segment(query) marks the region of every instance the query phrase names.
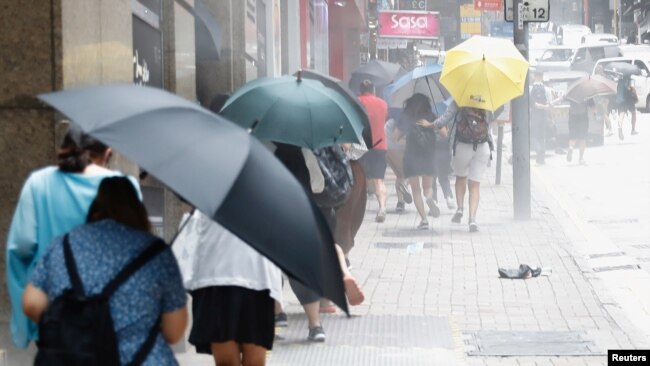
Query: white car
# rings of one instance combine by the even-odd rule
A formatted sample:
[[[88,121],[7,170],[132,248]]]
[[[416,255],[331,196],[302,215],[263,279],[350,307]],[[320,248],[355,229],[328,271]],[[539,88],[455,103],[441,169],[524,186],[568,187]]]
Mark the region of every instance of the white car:
[[[557,35],[557,39],[559,44],[563,45],[576,46],[580,44],[583,36],[587,35],[592,33],[591,29],[585,25],[573,24],[566,24],[559,27]]]
[[[602,74],[608,64],[614,62],[622,62],[636,65],[641,71],[641,75],[632,75],[631,77],[637,93],[638,101],[636,105],[637,109],[645,109],[646,111],[650,111],[650,54],[638,53],[631,56],[605,58],[598,61],[594,67],[592,74]],[[644,54],[644,58],[636,57]],[[611,75],[604,74],[606,76],[612,78]]]
[[[595,33],[593,34],[586,34],[582,36],[581,43],[584,44],[602,43],[619,44],[619,40],[617,36],[613,34],[605,33]]]

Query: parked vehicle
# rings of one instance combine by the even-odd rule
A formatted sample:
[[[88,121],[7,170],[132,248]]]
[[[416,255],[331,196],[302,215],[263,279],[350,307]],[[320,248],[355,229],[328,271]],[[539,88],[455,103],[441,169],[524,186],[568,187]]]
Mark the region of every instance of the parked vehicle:
[[[557,39],[559,44],[563,45],[576,46],[580,44],[583,36],[592,33],[591,29],[585,25],[573,24],[566,24],[559,27],[557,33]]]
[[[598,44],[602,43],[619,44],[619,39],[616,35],[607,33],[595,33],[593,34],[586,34],[582,36],[581,41],[582,44],[592,44],[596,43]]]
[[[568,89],[573,83],[590,74],[580,71],[553,71],[549,72],[545,72],[543,80],[544,84],[553,90],[554,99],[565,95]],[[569,134],[568,124],[569,116],[569,101],[563,101],[554,105],[550,112],[551,118],[555,126],[557,144],[564,147],[568,146]],[[598,113],[590,113],[589,118],[589,125],[587,143],[590,145],[603,145],[604,141],[604,116]]]
[[[634,56],[640,58],[650,58],[650,45],[646,44],[641,45],[620,45],[619,47],[621,51],[622,56]],[[640,56],[636,56],[639,54],[645,54]]]
[[[581,45],[576,47],[566,46],[557,46],[549,47],[536,62],[534,69],[541,72],[554,71],[581,71],[587,73],[591,73],[596,62],[603,58],[621,56],[618,45],[612,44],[601,43],[597,44]]]
[[[601,74],[614,80],[619,76],[603,72],[607,69],[607,65],[613,62],[623,62],[633,64],[638,67],[641,72],[641,75],[632,75],[631,77],[637,93],[638,101],[636,105],[636,109],[645,109],[645,111],[650,112],[650,54],[637,53],[631,57],[627,56],[619,57],[605,58],[598,61],[592,70],[592,74]],[[646,55],[643,59],[636,56]]]

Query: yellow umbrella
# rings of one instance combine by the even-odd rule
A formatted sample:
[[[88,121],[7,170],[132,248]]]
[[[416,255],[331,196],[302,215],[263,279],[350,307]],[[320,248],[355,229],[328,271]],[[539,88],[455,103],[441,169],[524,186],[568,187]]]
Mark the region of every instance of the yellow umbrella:
[[[473,107],[493,111],[512,99],[523,94],[528,67],[528,63],[516,48],[510,40],[480,36],[475,36],[448,51],[447,52],[439,81],[445,86],[459,106]]]

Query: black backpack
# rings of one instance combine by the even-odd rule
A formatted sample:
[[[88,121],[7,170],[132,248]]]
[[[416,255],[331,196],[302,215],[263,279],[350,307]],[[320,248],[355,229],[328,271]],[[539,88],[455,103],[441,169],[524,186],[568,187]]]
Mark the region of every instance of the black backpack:
[[[473,144],[474,150],[476,150],[478,144],[485,142],[489,142],[489,124],[487,118],[484,114],[481,118],[475,118],[469,114],[465,108],[461,108],[456,117],[456,135],[455,133],[456,140],[464,143]]]
[[[543,104],[547,104],[548,102],[544,85],[539,83],[534,83],[531,89],[530,96],[532,101],[536,103]]]
[[[350,164],[347,157],[340,146],[331,146],[313,150],[313,153],[317,160],[324,179],[324,189],[322,193],[312,194],[317,205],[321,207],[339,207],[347,200],[352,190],[353,180],[353,176]]]
[[[110,312],[109,298],[119,287],[124,282],[141,267],[167,247],[161,239],[156,240],[135,259],[122,269],[104,288],[100,294],[89,296],[85,295],[82,282],[69,243],[68,234],[65,234],[63,244],[66,267],[72,286],[51,302],[39,321],[39,330],[38,351],[33,365],[100,366],[120,366],[120,359],[116,334]],[[153,347],[160,328],[160,317],[128,365],[141,365]]]

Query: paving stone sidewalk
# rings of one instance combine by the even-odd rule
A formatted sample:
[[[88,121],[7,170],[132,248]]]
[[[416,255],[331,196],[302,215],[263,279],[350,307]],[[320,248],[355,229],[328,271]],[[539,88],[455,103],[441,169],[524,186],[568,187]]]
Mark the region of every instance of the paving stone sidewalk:
[[[281,340],[277,341],[269,357],[268,365],[589,365],[606,365],[607,348],[640,348],[645,340],[634,339],[615,322],[570,253],[572,236],[567,234],[563,216],[543,187],[533,183],[532,220],[518,222],[513,219],[511,166],[504,164],[501,185],[495,185],[495,167],[489,168],[488,179],[481,187],[481,201],[477,219],[481,232],[469,234],[466,217],[461,225],[450,223],[453,211],[441,206],[442,216],[430,220],[432,227],[427,231],[415,230],[419,220],[413,205],[408,205],[405,214],[394,214],[396,200],[392,176],[387,173],[387,187],[390,192],[387,219],[383,224],[373,222],[378,208],[375,198],[370,197],[364,222],[350,256],[353,272],[362,284],[366,295],[364,304],[352,308],[353,317],[348,319],[341,313],[323,316],[323,323],[328,339],[324,344],[308,344],[305,340],[307,334],[306,319],[299,304],[289,288],[285,286],[286,310],[289,314],[289,327],[280,331]],[[527,280],[499,279],[498,267],[518,267],[521,263],[545,268],[545,275]]]

